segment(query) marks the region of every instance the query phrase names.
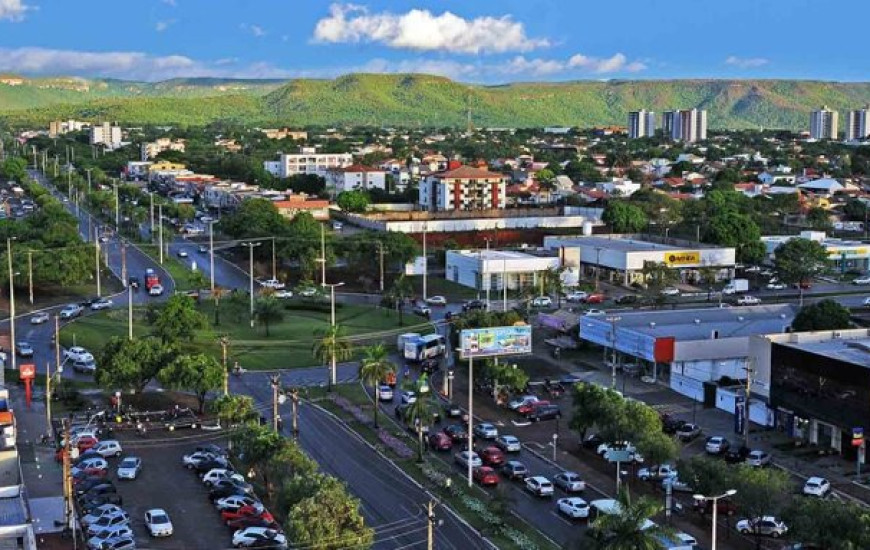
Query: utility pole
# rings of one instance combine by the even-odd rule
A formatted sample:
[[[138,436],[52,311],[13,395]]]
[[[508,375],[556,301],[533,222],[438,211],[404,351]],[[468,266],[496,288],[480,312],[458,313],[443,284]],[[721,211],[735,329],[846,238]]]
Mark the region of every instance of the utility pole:
[[[126,254],[126,242],[122,240],[120,244],[121,250],[121,278],[122,286],[126,288],[128,285],[127,275]]]
[[[384,252],[383,243],[379,240],[378,245],[379,250],[380,280],[379,288],[382,293],[384,292]]]
[[[209,222],[209,251],[210,273],[210,291],[212,295],[214,295],[215,287],[214,260],[214,249],[213,230],[214,220]]]
[[[88,191],[92,191],[92,187],[91,174],[92,169],[88,168],[87,170],[86,168],[87,175],[88,187]]]
[[[229,343],[229,339],[227,335],[222,335],[219,339],[222,351],[223,377],[223,393],[226,397],[229,393],[228,383],[229,381],[229,373],[227,367],[227,348]]]
[[[163,239],[163,227],[162,204],[158,204],[159,240],[159,263],[162,265],[164,262]],[[152,231],[153,229],[153,222],[152,224]]]
[[[286,397],[280,387],[280,374],[276,374],[270,377],[270,382],[273,392],[273,428],[276,433],[280,433],[281,421],[279,413],[279,404],[283,404],[286,400]]]
[[[56,368],[60,373],[62,370],[60,351],[59,324],[59,315],[54,315],[55,323],[54,342],[55,352]]]
[[[325,226],[321,225],[321,255],[320,259],[321,265],[321,284],[324,285],[326,284],[326,269],[325,246],[325,232],[324,227]]]
[[[254,271],[253,254],[254,248],[260,245],[261,243],[248,242],[241,244],[249,248],[249,281],[250,315],[250,325],[252,329],[254,326]]]
[[[100,266],[100,248],[99,237],[95,241],[95,264],[96,284],[96,288],[97,296],[100,297],[101,295],[101,289]]]
[[[149,202],[150,220],[149,241],[153,244],[154,220],[154,211],[153,192],[149,192]]]
[[[46,361],[46,417],[48,430],[48,434],[52,434],[51,417],[51,371],[50,362]]]
[[[276,250],[276,239],[274,236],[271,238],[272,242],[272,279],[277,281],[277,273]]]
[[[488,265],[489,260],[490,244],[490,239],[485,237],[486,247],[486,253],[482,267],[482,272],[486,278],[485,298],[486,296],[486,310],[491,312],[490,301],[490,296],[491,278],[489,274]]]
[[[749,449],[750,417],[751,408],[750,405],[750,398],[751,394],[752,378],[755,372],[756,371],[750,358],[742,369],[746,371],[745,401],[744,404],[744,423],[743,428],[744,446]]]
[[[128,340],[132,341],[133,339],[133,292],[132,288],[127,288],[128,302]]]
[[[12,370],[16,370],[16,352],[15,348],[16,344],[15,329],[15,312],[14,289],[14,276],[12,264],[12,259],[11,238],[7,238],[8,277],[9,277],[10,311],[10,336],[11,350],[10,350]]]
[[[434,506],[434,502],[430,500],[427,506],[427,550],[434,550],[434,529],[435,521]]]
[[[428,224],[424,221],[423,228],[423,239],[422,246],[424,270],[423,273],[423,285],[422,289],[423,293],[423,299],[424,303],[428,296],[427,293],[428,260],[427,251],[427,240]]]
[[[33,251],[28,249],[28,275],[29,297],[29,302],[32,306],[34,302],[33,281],[33,276],[32,257]]]
[[[120,232],[119,199],[118,185],[115,181],[113,185],[114,187],[115,211],[115,223],[116,231]]]
[[[298,414],[299,396],[299,392],[298,388],[294,387],[291,392],[292,404],[292,432],[294,439],[298,439],[299,432],[298,423]]]

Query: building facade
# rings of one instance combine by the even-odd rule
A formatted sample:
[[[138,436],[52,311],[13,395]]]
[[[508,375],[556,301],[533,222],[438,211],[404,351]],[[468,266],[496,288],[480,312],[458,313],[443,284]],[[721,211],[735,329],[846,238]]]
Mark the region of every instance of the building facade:
[[[505,209],[507,204],[506,179],[504,175],[483,169],[460,165],[454,166],[447,170],[429,175],[420,183],[419,204],[426,211],[477,210]]]
[[[655,119],[655,113],[651,111],[641,110],[630,112],[628,116],[628,138],[635,139],[645,137],[654,137],[656,126]]]
[[[359,164],[353,164],[343,168],[334,169],[328,172],[326,179],[327,186],[332,188],[336,194],[346,191],[375,189],[386,190],[386,172],[383,170]]]
[[[115,126],[108,122],[105,122],[101,124],[95,124],[91,129],[89,139],[91,145],[102,144],[113,148],[119,146],[122,140],[122,134],[120,126]]]
[[[315,148],[303,148],[299,154],[281,154],[278,161],[264,161],[264,169],[278,177],[285,178],[300,174],[312,174],[326,178],[329,171],[349,166],[353,163],[352,155],[348,153],[317,153]]]
[[[846,141],[864,141],[870,134],[870,126],[868,126],[868,113],[870,113],[870,105],[862,109],[849,111],[847,115],[845,137]]]
[[[686,142],[693,142],[702,141],[707,139],[707,110],[692,109],[676,111],[673,116],[671,132],[671,138],[675,140],[680,140]]]
[[[184,153],[186,149],[186,140],[181,139],[175,140],[168,138],[159,138],[153,142],[143,143],[141,147],[141,160],[146,161],[155,157],[161,152],[169,150]]]
[[[831,110],[826,106],[824,106],[820,109],[812,112],[810,118],[810,138],[818,140],[827,139],[837,139],[838,135],[838,112]]]
[[[493,250],[449,250],[446,254],[445,278],[461,285],[483,291],[502,291],[506,288],[510,290],[518,290],[526,288],[537,288],[541,280],[542,273],[560,267],[560,259],[554,254],[537,255],[515,251]]]

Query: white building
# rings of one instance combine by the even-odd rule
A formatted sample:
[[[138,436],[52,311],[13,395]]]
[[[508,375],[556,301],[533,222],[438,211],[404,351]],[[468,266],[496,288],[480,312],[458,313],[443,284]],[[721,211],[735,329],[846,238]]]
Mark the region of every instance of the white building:
[[[317,153],[315,148],[302,148],[299,154],[281,154],[278,161],[264,161],[264,169],[277,177],[284,178],[299,174],[313,174],[326,178],[329,171],[351,165],[353,160],[351,153]]]
[[[99,144],[103,144],[111,148],[115,148],[121,145],[122,139],[121,127],[112,125],[108,121],[101,124],[93,126],[90,131],[90,144],[94,145]]]
[[[849,111],[847,117],[845,136],[846,141],[864,141],[870,134],[870,125],[868,125],[868,112],[870,112],[870,105],[862,109]]]
[[[419,204],[424,210],[433,211],[468,210],[484,210],[505,209],[507,204],[506,189],[506,179],[504,175],[475,167],[450,164],[452,168],[429,175],[419,185]]]
[[[665,113],[670,116],[670,120],[667,125],[670,127],[670,135],[672,139],[691,143],[707,139],[707,110],[690,109],[692,110],[682,110]]]
[[[159,138],[153,142],[142,143],[141,160],[145,161],[154,158],[161,152],[169,150],[184,153],[186,149],[186,140],[181,139],[175,140],[168,138]]]
[[[831,110],[826,106],[823,106],[822,108],[811,113],[810,122],[810,138],[818,140],[827,139],[837,139],[838,135],[838,112]]]
[[[595,183],[595,188],[610,195],[622,197],[629,197],[641,188],[641,184],[633,182],[627,179],[613,178],[611,182],[599,182]]]
[[[827,253],[829,265],[832,270],[840,272],[853,271],[859,271],[864,272],[870,269],[870,246],[859,241],[830,238],[823,231],[802,231],[799,235],[769,236],[762,236],[760,240],[765,246],[768,259],[772,260],[775,255],[775,250],[781,245],[794,238],[801,238],[818,242],[824,247]]]
[[[628,138],[635,139],[645,137],[653,137],[655,134],[655,113],[651,111],[641,110],[630,112],[628,116]]]
[[[446,253],[445,278],[467,287],[484,291],[487,290],[502,291],[506,285],[509,290],[516,290],[530,287],[535,288],[540,284],[542,273],[560,267],[560,258],[549,251],[539,255],[522,252],[501,250],[451,250]]]
[[[71,132],[79,131],[90,126],[90,123],[70,119],[65,121],[51,121],[49,127],[49,137],[53,137]]]
[[[148,161],[128,161],[125,171],[126,178],[134,180],[146,179],[149,173],[152,162]]]
[[[386,190],[386,172],[383,170],[359,164],[353,164],[346,167],[330,170],[327,174],[326,180],[327,186],[332,188],[336,194],[346,191],[375,189]]]

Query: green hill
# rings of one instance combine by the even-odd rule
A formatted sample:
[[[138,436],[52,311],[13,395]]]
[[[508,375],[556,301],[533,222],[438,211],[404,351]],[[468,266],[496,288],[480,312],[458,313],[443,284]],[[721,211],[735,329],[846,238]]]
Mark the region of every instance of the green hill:
[[[809,111],[824,104],[842,112],[870,104],[870,83],[848,83],[782,80],[704,80],[580,81],[556,83],[519,83],[497,86],[470,85],[435,76],[416,74],[350,74],[331,80],[300,79],[283,82],[275,80],[177,79],[154,83],[69,78],[29,79],[17,86],[0,84],[0,115],[13,124],[46,124],[50,119],[70,117],[94,120],[110,119],[132,124],[167,123],[199,124],[220,120],[272,125],[283,124],[300,126],[345,124],[437,127],[466,125],[466,110],[471,109],[474,125],[525,127],[552,125],[587,126],[625,123],[627,111],[645,108],[660,112],[667,109],[699,107],[707,109],[710,128],[786,128],[795,130],[807,128]]]

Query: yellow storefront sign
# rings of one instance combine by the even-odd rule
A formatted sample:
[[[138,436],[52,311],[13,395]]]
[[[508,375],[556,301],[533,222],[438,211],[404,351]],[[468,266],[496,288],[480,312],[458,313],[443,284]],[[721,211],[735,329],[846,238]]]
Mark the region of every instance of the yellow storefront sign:
[[[827,251],[828,256],[840,256],[844,255],[851,256],[866,256],[868,252],[867,248],[848,249],[828,248]]]
[[[664,263],[670,266],[677,265],[681,265],[700,264],[700,251],[672,251],[664,253]]]

